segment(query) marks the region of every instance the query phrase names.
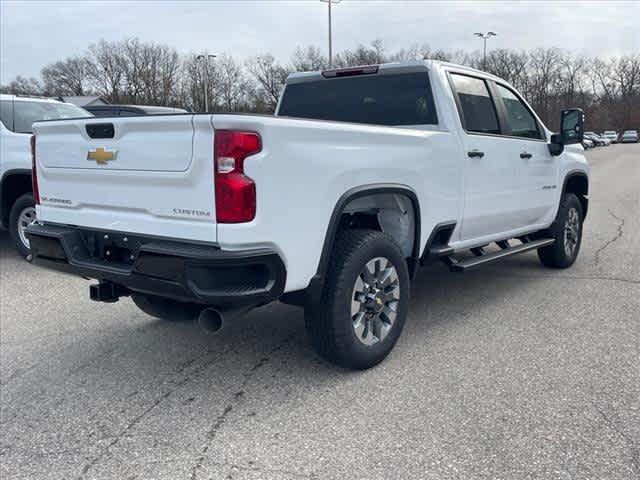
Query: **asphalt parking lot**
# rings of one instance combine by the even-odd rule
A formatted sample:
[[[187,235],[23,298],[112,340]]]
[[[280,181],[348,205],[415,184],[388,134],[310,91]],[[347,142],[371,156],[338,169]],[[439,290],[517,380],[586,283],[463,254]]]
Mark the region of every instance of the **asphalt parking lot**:
[[[588,152],[593,171],[590,208],[580,257],[572,269],[559,272],[542,268],[533,252],[466,274],[451,274],[438,264],[422,270],[412,289],[411,313],[399,344],[385,363],[367,372],[345,372],[318,360],[306,340],[301,310],[279,304],[269,305],[231,323],[216,336],[205,335],[195,324],[170,324],[143,315],[128,298],[110,306],[89,301],[87,281],[39,269],[19,258],[10,247],[7,232],[0,232],[0,369],[1,409],[0,477],[4,479],[430,479],[640,479],[640,145],[613,145]]]

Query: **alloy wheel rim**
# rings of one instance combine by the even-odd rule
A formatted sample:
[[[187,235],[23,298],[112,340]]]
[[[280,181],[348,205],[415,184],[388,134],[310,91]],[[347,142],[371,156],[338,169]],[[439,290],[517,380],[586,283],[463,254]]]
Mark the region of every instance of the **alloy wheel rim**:
[[[568,212],[567,218],[565,222],[564,235],[564,246],[566,255],[569,257],[573,256],[577,246],[579,239],[580,228],[579,215],[576,208],[571,208]]]
[[[30,248],[30,244],[29,240],[26,235],[26,227],[36,220],[36,211],[34,207],[28,207],[22,210],[18,218],[18,232],[19,238],[23,245],[28,249]]]
[[[361,343],[371,346],[383,340],[387,336],[396,320],[400,298],[400,289],[398,273],[395,267],[386,257],[376,257],[365,265],[356,279],[352,293],[351,314],[352,325],[355,335]]]

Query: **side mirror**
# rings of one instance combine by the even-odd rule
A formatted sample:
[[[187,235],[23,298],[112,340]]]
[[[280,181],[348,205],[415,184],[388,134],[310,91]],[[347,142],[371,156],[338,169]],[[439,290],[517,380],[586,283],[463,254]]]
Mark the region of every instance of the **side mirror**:
[[[583,139],[584,112],[580,109],[575,108],[573,109],[561,110],[561,129],[560,133],[563,145],[582,143]]]
[[[584,122],[584,115],[583,110],[576,108],[566,109],[561,111],[561,128],[560,133],[552,135],[548,146],[551,154],[555,156],[560,155],[563,151],[565,145],[578,143],[582,143],[584,130],[583,128]]]
[[[564,144],[562,143],[562,139],[560,134],[552,134],[550,140],[550,142],[548,146],[550,154],[554,156],[560,155],[564,150]]]

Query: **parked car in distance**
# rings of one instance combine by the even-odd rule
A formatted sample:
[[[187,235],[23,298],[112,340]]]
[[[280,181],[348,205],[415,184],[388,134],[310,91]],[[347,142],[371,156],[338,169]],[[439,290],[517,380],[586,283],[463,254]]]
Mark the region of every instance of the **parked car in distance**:
[[[637,143],[639,140],[639,136],[637,131],[635,130],[628,130],[624,131],[620,138],[620,142],[623,143]]]
[[[589,138],[588,139],[585,135],[582,140],[582,144],[585,149],[590,149],[595,147],[595,145],[594,141]]]
[[[84,108],[95,116],[101,117],[151,115],[188,113],[186,109],[179,108],[160,106],[134,105],[91,105]]]
[[[8,229],[17,249],[22,255],[27,256],[30,250],[29,241],[24,232],[25,227],[35,219],[36,214],[32,192],[32,182],[31,178],[32,166],[30,143],[33,122],[40,120],[52,120],[68,118],[91,117],[90,113],[75,105],[47,98],[40,98],[0,94],[0,218],[2,227]]]
[[[604,146],[608,144],[608,141],[593,132],[585,132],[583,137],[587,138],[593,142],[595,146]]]
[[[35,170],[39,194],[38,221],[28,227],[35,263],[99,281],[89,287],[92,300],[111,303],[126,295],[146,314],[168,320],[195,319],[208,331],[218,331],[225,318],[277,300],[305,307],[305,321],[314,347],[322,357],[348,368],[369,368],[383,360],[399,338],[409,309],[410,282],[420,264],[439,259],[453,272],[461,272],[515,254],[536,250],[543,266],[566,269],[577,260],[588,202],[589,168],[581,145],[584,113],[578,109],[561,110],[561,133],[552,133],[513,87],[498,77],[463,66],[428,60],[293,74],[288,78],[275,115],[200,114],[138,116],[39,122],[34,126]]]
[[[618,141],[618,134],[616,131],[612,130],[607,130],[609,131],[604,131],[603,135],[611,141],[611,143],[617,143]]]

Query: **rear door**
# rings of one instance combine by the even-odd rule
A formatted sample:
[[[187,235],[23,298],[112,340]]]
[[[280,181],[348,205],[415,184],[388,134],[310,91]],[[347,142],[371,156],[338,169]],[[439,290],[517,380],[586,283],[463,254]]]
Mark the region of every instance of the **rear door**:
[[[213,148],[213,130],[209,116],[171,115],[171,116],[100,118],[35,123],[38,180],[41,200],[37,218],[47,222],[78,225],[91,228],[212,242],[216,241],[216,229],[214,205]]]
[[[451,71],[447,74],[453,91],[462,127],[462,141],[464,146],[465,178],[463,219],[461,233],[461,241],[479,239],[515,229],[523,226],[522,211],[526,207],[522,199],[524,186],[521,177],[520,163],[511,157],[509,139],[502,137],[503,130],[497,108],[487,80],[466,73]]]

